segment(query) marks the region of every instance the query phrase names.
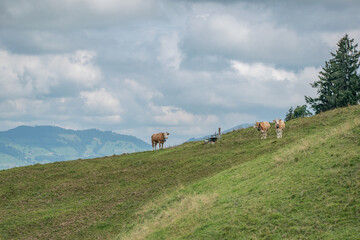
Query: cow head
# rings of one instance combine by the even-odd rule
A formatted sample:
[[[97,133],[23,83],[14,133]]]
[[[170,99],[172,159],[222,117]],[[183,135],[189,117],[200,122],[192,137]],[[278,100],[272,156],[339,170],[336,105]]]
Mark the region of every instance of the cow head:
[[[253,127],[258,129],[259,131],[260,129],[260,123],[258,122],[256,122]]]
[[[168,135],[170,135],[170,133],[166,132],[164,134],[164,138],[167,139],[168,139]]]
[[[281,120],[282,119],[276,119],[272,121],[275,123],[275,128],[278,129],[279,128],[279,124]]]

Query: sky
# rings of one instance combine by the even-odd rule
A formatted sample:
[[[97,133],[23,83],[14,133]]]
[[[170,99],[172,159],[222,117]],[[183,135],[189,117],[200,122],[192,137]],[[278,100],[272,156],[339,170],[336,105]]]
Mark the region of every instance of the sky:
[[[199,137],[214,133],[220,127],[224,130],[240,124],[284,118],[289,108],[305,104],[304,96],[316,96],[316,90],[309,85],[318,79],[318,75],[325,63],[337,49],[337,43],[346,33],[359,44],[360,38],[360,1],[356,0],[277,0],[207,0],[31,0],[0,0],[0,132],[22,125],[49,125],[72,129],[86,129],[93,128],[133,135],[149,143],[151,135],[158,132],[170,132],[166,146],[178,145],[192,137]]]

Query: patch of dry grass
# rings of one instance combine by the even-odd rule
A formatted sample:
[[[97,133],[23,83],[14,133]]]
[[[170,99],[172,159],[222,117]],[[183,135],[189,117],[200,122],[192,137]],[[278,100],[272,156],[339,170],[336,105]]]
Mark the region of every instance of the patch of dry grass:
[[[164,228],[173,224],[189,214],[199,214],[202,209],[210,207],[214,203],[219,196],[216,194],[207,195],[203,194],[196,195],[188,195],[184,197],[179,201],[172,204],[164,210],[151,219],[145,220],[134,229],[130,232],[124,236],[118,236],[117,240],[136,240],[145,239],[156,230]],[[152,209],[157,207],[159,203],[153,202],[144,207],[138,214],[143,215],[147,212],[151,212]]]

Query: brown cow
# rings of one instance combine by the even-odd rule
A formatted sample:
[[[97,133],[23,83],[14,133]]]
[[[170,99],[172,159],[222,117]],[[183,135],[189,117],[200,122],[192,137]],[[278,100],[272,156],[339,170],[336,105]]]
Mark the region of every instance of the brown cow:
[[[261,132],[261,139],[266,139],[268,130],[269,130],[270,126],[269,122],[263,121],[265,122],[256,122],[254,126],[252,127],[259,129],[257,130]]]
[[[277,135],[277,138],[282,138],[282,132],[284,128],[285,130],[285,125],[284,121],[283,121],[280,119],[276,119],[272,121],[275,123],[275,127]]]
[[[153,150],[156,150],[156,147],[159,142],[159,148],[163,148],[164,143],[168,137],[168,135],[171,133],[166,132],[164,133],[157,133],[152,135],[151,138]]]

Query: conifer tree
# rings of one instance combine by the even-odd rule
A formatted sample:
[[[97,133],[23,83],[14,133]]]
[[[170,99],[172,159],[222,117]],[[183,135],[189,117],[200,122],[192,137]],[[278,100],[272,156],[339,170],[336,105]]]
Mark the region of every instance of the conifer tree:
[[[325,66],[319,74],[319,80],[311,84],[312,88],[317,88],[318,98],[313,98],[305,96],[306,101],[314,110],[317,113],[344,106],[357,104],[360,100],[360,76],[357,71],[359,67],[359,57],[360,53],[356,50],[358,44],[353,45],[354,39],[349,39],[347,33],[337,44],[338,48],[336,53],[331,53],[333,58],[325,62]]]
[[[285,121],[289,121],[289,120],[293,119],[294,110],[292,106],[291,106],[289,110],[288,111],[288,112],[285,117]]]

